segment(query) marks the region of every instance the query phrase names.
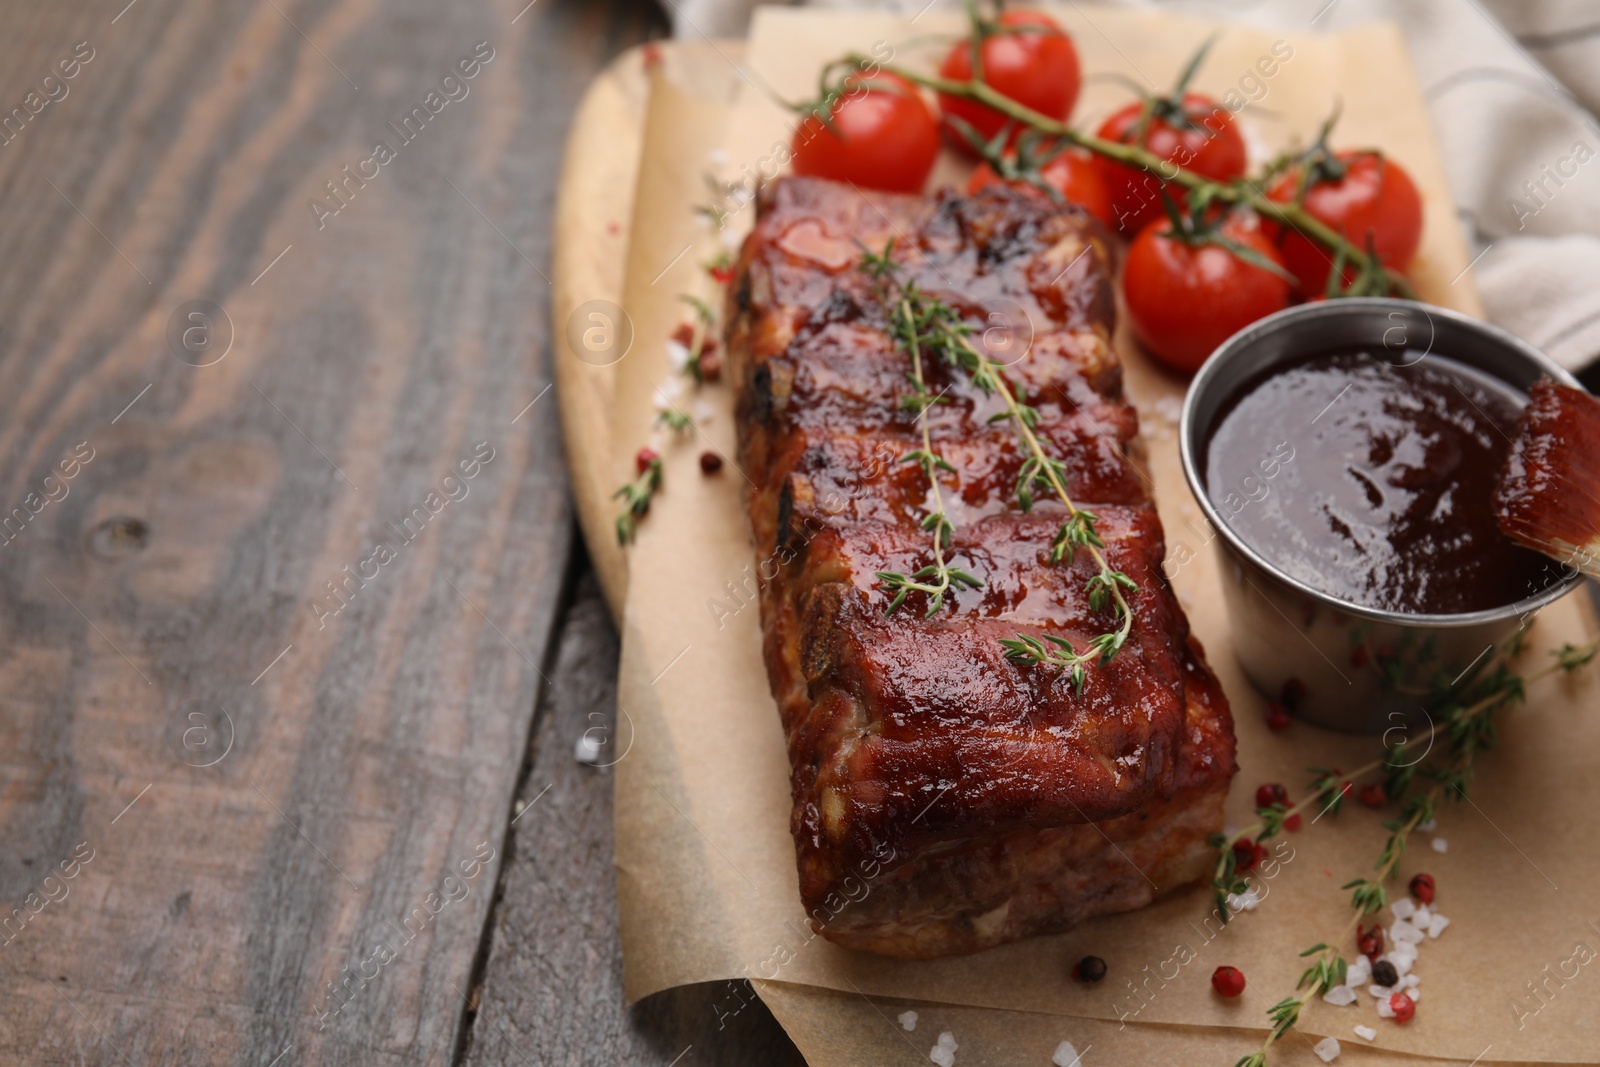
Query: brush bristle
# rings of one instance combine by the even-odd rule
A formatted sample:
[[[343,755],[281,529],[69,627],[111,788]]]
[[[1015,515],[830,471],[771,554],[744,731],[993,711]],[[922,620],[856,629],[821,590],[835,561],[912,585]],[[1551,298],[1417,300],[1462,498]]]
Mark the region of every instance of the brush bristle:
[[[1600,577],[1600,399],[1543,377],[1530,388],[1530,400],[1498,484],[1495,501],[1496,518],[1502,530],[1518,543],[1569,565],[1593,577]]]

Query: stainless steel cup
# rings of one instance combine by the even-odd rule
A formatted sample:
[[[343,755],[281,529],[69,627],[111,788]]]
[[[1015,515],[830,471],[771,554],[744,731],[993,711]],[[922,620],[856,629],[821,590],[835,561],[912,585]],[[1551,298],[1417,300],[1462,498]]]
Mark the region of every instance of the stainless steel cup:
[[[1496,381],[1525,401],[1527,388],[1542,374],[1572,386],[1578,383],[1548,357],[1502,330],[1452,311],[1411,301],[1353,298],[1303,304],[1266,317],[1232,336],[1202,366],[1188,390],[1179,428],[1181,457],[1188,483],[1222,547],[1221,571],[1235,652],[1247,676],[1263,693],[1276,698],[1292,678],[1304,683],[1305,697],[1294,714],[1315,724],[1347,732],[1377,733],[1419,720],[1419,696],[1441,677],[1453,678],[1509,636],[1535,612],[1580,584],[1582,576],[1555,561],[1525,599],[1493,610],[1444,615],[1405,614],[1358,605],[1323,592],[1290,576],[1242,540],[1211,500],[1204,481],[1205,445],[1224,403],[1250,378],[1318,352],[1361,347],[1403,366],[1438,354]]]

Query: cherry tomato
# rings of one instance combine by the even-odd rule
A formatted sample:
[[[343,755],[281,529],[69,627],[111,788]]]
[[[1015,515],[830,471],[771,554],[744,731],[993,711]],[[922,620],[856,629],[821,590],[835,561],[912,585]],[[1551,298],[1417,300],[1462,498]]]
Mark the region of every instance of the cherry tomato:
[[[1397,270],[1405,270],[1419,245],[1422,231],[1422,201],[1413,180],[1399,164],[1371,150],[1341,151],[1330,161],[1336,177],[1315,177],[1304,192],[1303,207],[1315,218],[1337,231],[1365,252],[1369,237],[1382,265]],[[1297,289],[1303,296],[1312,297],[1325,293],[1334,253],[1302,234],[1286,228],[1279,241],[1286,267],[1297,277]],[[1286,173],[1267,191],[1270,199],[1286,203],[1293,201],[1304,173],[1298,167]],[[1347,284],[1356,274],[1353,268],[1347,268],[1344,280]]]
[[[1130,245],[1124,269],[1123,288],[1131,325],[1139,339],[1152,354],[1172,368],[1192,373],[1222,341],[1242,327],[1289,304],[1290,282],[1216,244],[1192,245],[1170,235],[1172,221],[1163,217],[1144,229]],[[1256,253],[1268,261],[1282,265],[1276,249],[1252,218],[1236,213],[1220,224],[1220,235]]]
[[[1229,181],[1244,174],[1247,166],[1246,146],[1228,111],[1206,96],[1185,92],[1180,106],[1186,125],[1177,123],[1177,107],[1170,101],[1159,101],[1145,128],[1141,145],[1169,163],[1219,181]],[[1106,180],[1119,226],[1124,232],[1137,233],[1162,211],[1159,190],[1166,184],[1147,171],[1097,156],[1096,161]],[[1097,131],[1100,138],[1127,144],[1136,144],[1136,132],[1145,105],[1141,102],[1130,104],[1109,116]]]
[[[920,192],[939,152],[938,126],[932,111],[913,84],[897,75],[882,70],[874,74],[852,75],[845,83],[846,91],[832,104],[830,115],[837,133],[814,114],[807,115],[796,128],[792,139],[793,171],[797,174],[854,183],[860,187],[902,192]]]
[[[985,37],[981,47],[984,83],[1005,96],[1052,119],[1063,120],[1071,113],[1081,86],[1079,58],[1071,39],[1052,18],[1037,12],[1015,11],[1000,15],[998,30]],[[959,118],[972,126],[986,140],[992,139],[1009,120],[1000,112],[971,100],[939,94],[940,109],[947,118]],[[972,43],[969,37],[953,46],[938,69],[941,77],[954,81],[969,81],[972,77]],[[967,146],[966,138],[955,136],[957,145]]]
[[[1077,149],[1067,149],[1043,164],[1038,175],[1068,203],[1082,208],[1108,226],[1114,225],[1110,196],[1100,171],[1090,153]],[[975,169],[966,187],[968,195],[991,184],[999,184],[1004,181],[986,161]],[[1028,182],[1013,182],[1031,188],[1037,188]]]

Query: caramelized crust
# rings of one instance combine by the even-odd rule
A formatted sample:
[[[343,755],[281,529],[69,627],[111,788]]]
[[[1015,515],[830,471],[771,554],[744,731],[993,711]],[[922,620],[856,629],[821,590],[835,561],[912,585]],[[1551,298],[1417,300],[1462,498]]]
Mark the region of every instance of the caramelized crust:
[[[994,187],[969,198],[874,195],[815,179],[784,179],[762,190],[756,226],[741,254],[729,318],[729,365],[738,387],[740,462],[755,486],[746,501],[761,560],[765,662],[789,739],[801,896],[821,933],[844,944],[900,956],[967,951],[1139,904],[1200,874],[1233,767],[1232,720],[1161,570],[1163,530],[1128,451],[1136,445],[1137,415],[1123,400],[1113,348],[1108,240],[1095,222],[1030,193]],[[929,362],[924,376],[942,400],[928,415],[935,450],[956,469],[940,482],[955,531],[947,557],[984,584],[952,595],[932,617],[920,592],[891,615],[878,571],[914,572],[932,561],[930,535],[918,527],[931,502],[927,476],[900,458],[921,444],[916,416],[902,407],[910,361],[891,342],[869,278],[858,269],[862,246],[880,251],[892,236],[904,277],[960,311],[1039,417],[1037,431],[1048,453],[1064,462],[1072,500],[1096,514],[1108,561],[1138,582],[1130,642],[1076,694],[1062,672],[1006,661],[999,640],[1021,633],[1064,636],[1078,646],[1118,624],[1110,609],[1091,610],[1084,587],[1097,568],[1086,552],[1070,565],[1049,562],[1049,545],[1067,512],[1056,500],[1040,500],[1025,514],[1012,495],[1022,459],[1001,402],[974,389],[963,372]],[[849,878],[864,876],[872,892],[842,911],[830,905]]]

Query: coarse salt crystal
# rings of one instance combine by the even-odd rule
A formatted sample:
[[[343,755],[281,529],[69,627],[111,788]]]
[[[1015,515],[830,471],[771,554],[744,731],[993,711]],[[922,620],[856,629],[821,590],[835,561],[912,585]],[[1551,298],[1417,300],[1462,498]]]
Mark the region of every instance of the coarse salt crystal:
[[[1419,928],[1425,928],[1432,915],[1429,905],[1424,904],[1416,907],[1414,914],[1409,919],[1410,922]]]
[[[1431,918],[1427,930],[1427,935],[1429,939],[1437,939],[1440,935],[1450,924],[1451,920],[1444,916],[1435,914]]]
[[[1394,991],[1392,987],[1382,986],[1374,984],[1368,988],[1369,994],[1380,1001],[1380,1014],[1382,1004]]]
[[[600,754],[600,742],[587,729],[576,741],[574,751],[574,757],[576,761],[593,766],[599,762]]]
[[[1431,818],[1423,823],[1419,823],[1416,829],[1420,832],[1430,832],[1437,828],[1437,818]]]
[[[1396,941],[1386,956],[1393,962],[1398,962],[1401,957],[1413,963],[1418,955],[1418,948],[1416,943],[1404,941]]]
[[[954,1067],[955,1059],[953,1051],[945,1046],[937,1045],[929,1052],[929,1059],[940,1067]]]
[[[1386,995],[1379,999],[1376,1006],[1378,1015],[1383,1018],[1393,1018],[1395,1013],[1390,1005],[1388,996]]]
[[[1420,1000],[1420,988],[1411,988],[1404,991],[1406,995],[1414,1003]]]
[[[903,1029],[907,1031],[914,1031],[918,1017],[918,1013],[912,1009],[899,1014],[898,1020]]]
[[[1408,898],[1400,898],[1391,905],[1391,911],[1397,920],[1410,920],[1417,910],[1416,905]]]
[[[1056,1048],[1051,1061],[1055,1067],[1075,1067],[1079,1064],[1080,1056],[1072,1042],[1063,1040]]]
[[[1409,992],[1417,987],[1420,983],[1420,977],[1413,973],[1405,975],[1401,984],[1402,988]]]
[[[1435,852],[1443,854],[1448,852],[1448,841],[1442,837],[1436,837],[1431,839],[1431,846]]]
[[[1396,954],[1392,954],[1390,958],[1391,964],[1395,967],[1397,975],[1404,977],[1408,975],[1415,961],[1415,955]]]
[[[1336,1006],[1344,1006],[1353,1003],[1357,1000],[1358,995],[1355,989],[1348,985],[1339,985],[1333,987],[1323,995],[1324,1001]]]
[[[689,349],[683,344],[675,340],[667,340],[666,345],[666,352],[671,366],[676,370],[680,370],[687,364],[689,357]]]
[[[1338,1057],[1341,1051],[1341,1047],[1338,1041],[1330,1036],[1315,1044],[1313,1051],[1326,1063],[1331,1063]]]
[[[1346,984],[1356,988],[1365,984],[1371,975],[1371,962],[1368,957],[1363,955],[1357,957],[1354,963],[1350,964],[1347,971]]]
[[[946,1031],[940,1033],[937,1039],[938,1046],[946,1048],[953,1052],[959,1047],[951,1032]]]
[[[707,424],[714,420],[715,408],[710,402],[703,398],[698,398],[694,404],[693,413],[695,420],[701,424]]]
[[[1390,934],[1393,941],[1408,942],[1414,944],[1423,940],[1425,936],[1424,932],[1405,920],[1398,920],[1390,927]]]
[[[1227,901],[1230,910],[1235,912],[1242,911],[1253,911],[1260,902],[1260,898],[1254,889],[1248,889],[1243,894],[1229,894]]]
[[[1377,1035],[1377,1029],[1362,1025],[1357,1025],[1353,1029],[1357,1035],[1368,1041],[1374,1041]]]

